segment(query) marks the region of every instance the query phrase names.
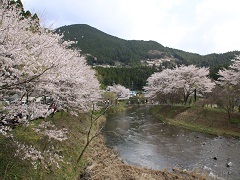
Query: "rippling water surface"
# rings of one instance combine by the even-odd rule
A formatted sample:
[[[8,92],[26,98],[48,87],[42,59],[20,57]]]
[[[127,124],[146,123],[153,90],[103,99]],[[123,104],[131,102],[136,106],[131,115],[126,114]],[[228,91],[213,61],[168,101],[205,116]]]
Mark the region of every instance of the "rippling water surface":
[[[232,138],[218,137],[206,134],[195,132],[161,123],[149,114],[149,107],[142,108],[136,108],[123,112],[118,113],[108,118],[103,132],[105,136],[107,145],[115,149],[119,152],[121,158],[128,164],[155,169],[171,169],[175,167],[183,169],[192,170],[198,168],[201,172],[202,170],[211,175],[221,177],[227,179],[240,179],[240,140]]]

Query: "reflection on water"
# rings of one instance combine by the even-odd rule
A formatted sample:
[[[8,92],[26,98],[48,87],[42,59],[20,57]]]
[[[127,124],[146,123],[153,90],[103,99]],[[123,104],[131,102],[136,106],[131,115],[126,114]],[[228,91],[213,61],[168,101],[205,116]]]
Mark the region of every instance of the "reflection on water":
[[[161,123],[149,114],[149,107],[144,108],[138,108],[118,113],[113,116],[108,118],[103,132],[106,138],[107,145],[119,151],[120,156],[126,163],[139,166],[162,170],[167,168],[170,169],[176,167],[189,170],[192,170],[196,168],[201,169],[211,174],[228,179],[240,179],[240,139],[219,137],[191,131],[184,129]],[[229,162],[230,167],[226,167]]]

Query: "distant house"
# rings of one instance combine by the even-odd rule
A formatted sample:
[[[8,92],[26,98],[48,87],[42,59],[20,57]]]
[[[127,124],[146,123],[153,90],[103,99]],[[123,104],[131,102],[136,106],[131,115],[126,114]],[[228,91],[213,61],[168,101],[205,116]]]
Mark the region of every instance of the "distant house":
[[[129,97],[133,97],[137,95],[137,92],[135,91],[129,91]]]

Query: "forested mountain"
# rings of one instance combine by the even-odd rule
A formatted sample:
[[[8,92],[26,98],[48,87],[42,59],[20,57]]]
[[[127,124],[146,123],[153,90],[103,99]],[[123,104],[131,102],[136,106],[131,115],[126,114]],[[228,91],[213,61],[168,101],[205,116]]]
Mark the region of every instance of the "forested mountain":
[[[202,67],[210,67],[210,76],[215,79],[218,78],[217,74],[218,70],[229,66],[233,58],[240,53],[240,51],[227,52],[222,54],[217,54],[215,53],[203,56],[195,53],[186,52],[181,50],[166,47],[154,41],[130,40],[126,40],[113,36],[107,34],[95,28],[85,24],[77,24],[73,25],[65,26],[56,29],[56,33],[63,33],[65,40],[70,40],[77,41],[73,48],[81,49],[81,53],[87,56],[87,60],[89,64],[103,65],[103,64],[119,66],[116,68],[96,68],[96,69],[101,77],[101,83],[104,85],[110,85],[115,82],[132,89],[132,83],[135,89],[141,89],[145,84],[146,80],[151,74],[157,70],[156,68],[141,68],[140,65],[143,65],[144,61],[152,62],[155,60],[165,60],[160,66],[160,71],[163,66],[170,68],[173,66],[182,64],[187,65],[193,64]],[[137,67],[134,69],[130,69],[127,67]]]
[[[90,58],[88,58],[88,63],[104,64],[115,65],[117,61],[125,65],[140,64],[140,60],[170,58],[174,59],[175,63],[180,64],[194,64],[199,66],[214,67],[218,68],[224,66],[228,66],[235,54],[240,54],[240,51],[236,51],[219,54],[211,54],[203,56],[195,53],[186,52],[184,51],[166,47],[154,41],[130,40],[124,40],[107,34],[99,30],[88,25],[82,24],[77,24],[73,25],[65,26],[56,29],[56,31],[64,34],[65,40],[74,40],[79,42],[74,46],[81,49],[83,54],[91,54]]]

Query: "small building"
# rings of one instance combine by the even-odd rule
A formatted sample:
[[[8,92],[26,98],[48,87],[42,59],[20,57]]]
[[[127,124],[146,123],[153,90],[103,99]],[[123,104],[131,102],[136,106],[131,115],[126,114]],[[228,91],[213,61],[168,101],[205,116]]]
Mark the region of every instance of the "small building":
[[[137,92],[135,91],[129,91],[129,97],[133,97],[137,95]]]

